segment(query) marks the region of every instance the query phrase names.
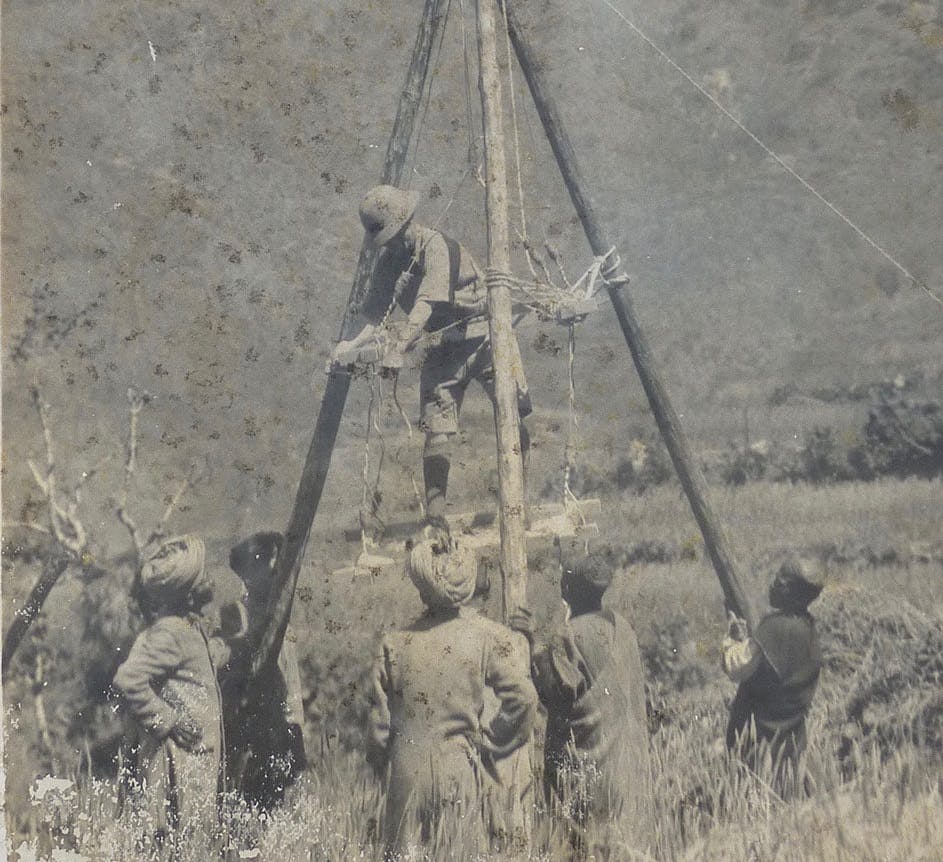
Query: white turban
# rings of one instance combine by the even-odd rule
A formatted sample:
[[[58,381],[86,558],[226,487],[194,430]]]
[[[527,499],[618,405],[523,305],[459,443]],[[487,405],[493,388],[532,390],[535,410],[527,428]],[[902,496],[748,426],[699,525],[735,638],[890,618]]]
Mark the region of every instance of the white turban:
[[[426,540],[414,545],[406,561],[406,572],[417,588],[424,603],[432,610],[445,610],[457,608],[470,600],[474,594],[476,584],[478,560],[474,551],[457,542],[451,542],[447,548],[441,550],[436,542]]]
[[[140,584],[145,593],[153,599],[166,599],[174,597],[183,597],[199,591],[206,591],[209,587],[209,582],[205,572],[205,546],[201,538],[193,534],[169,538],[161,543],[147,558],[143,564],[140,575]]]

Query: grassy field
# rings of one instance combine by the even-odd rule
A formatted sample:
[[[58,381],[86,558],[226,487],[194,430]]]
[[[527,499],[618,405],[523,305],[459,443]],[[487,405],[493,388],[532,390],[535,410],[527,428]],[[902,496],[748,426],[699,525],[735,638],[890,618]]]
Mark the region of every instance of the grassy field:
[[[818,790],[808,802],[785,804],[769,793],[762,779],[744,774],[727,760],[721,741],[732,687],[717,667],[724,620],[719,593],[680,493],[670,486],[609,502],[599,523],[600,537],[620,546],[628,562],[608,600],[634,621],[649,671],[656,819],[649,859],[876,860],[938,859],[943,840],[940,755],[914,727],[935,728],[940,721],[939,679],[897,670],[896,689],[873,708],[897,710],[901,733],[881,746],[879,736],[852,732],[851,695],[883,672],[882,665],[905,666],[922,643],[943,644],[943,575],[938,520],[943,507],[943,483],[910,480],[822,487],[757,484],[717,490],[716,501],[742,559],[749,590],[759,596],[775,558],[789,547],[819,554],[828,563],[831,581],[816,607],[828,660],[810,719],[810,765]],[[303,656],[313,766],[281,811],[260,828],[244,822],[233,830],[257,832],[257,859],[379,859],[373,836],[382,802],[378,787],[363,766],[359,723],[365,704],[362,681],[379,630],[404,624],[421,611],[413,589],[399,572],[376,576],[330,574],[333,562],[326,557],[305,572],[293,621]],[[108,780],[90,779],[63,765],[59,774],[78,782],[63,794],[52,793],[32,807],[8,796],[11,850],[22,846],[18,859],[137,859],[127,822],[114,820],[114,788]],[[539,614],[556,600],[558,578],[553,551],[545,547],[532,553],[531,598]],[[531,855],[481,853],[481,858],[564,859],[565,841],[550,815],[539,809]],[[475,859],[463,842],[463,823],[447,824],[423,859]],[[12,777],[28,782],[36,774],[16,763]],[[498,600],[493,595],[483,610],[495,614]],[[79,855],[51,855],[55,846]]]

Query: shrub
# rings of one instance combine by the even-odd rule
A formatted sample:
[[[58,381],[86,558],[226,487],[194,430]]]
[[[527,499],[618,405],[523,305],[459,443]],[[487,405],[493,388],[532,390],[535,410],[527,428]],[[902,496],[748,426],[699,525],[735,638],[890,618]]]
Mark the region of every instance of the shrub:
[[[865,430],[865,444],[852,453],[852,461],[863,477],[882,475],[933,477],[943,475],[943,405],[933,401],[914,401],[898,395],[884,395],[870,411]]]
[[[800,454],[804,479],[814,483],[825,483],[853,479],[854,475],[848,463],[847,453],[843,450],[830,427],[816,426],[807,434]]]

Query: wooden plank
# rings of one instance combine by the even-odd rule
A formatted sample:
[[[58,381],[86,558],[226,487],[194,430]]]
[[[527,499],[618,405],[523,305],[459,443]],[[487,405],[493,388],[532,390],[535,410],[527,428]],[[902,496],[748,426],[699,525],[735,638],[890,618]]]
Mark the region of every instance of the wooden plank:
[[[491,510],[446,515],[446,519],[452,531],[457,535],[491,529],[496,521],[497,513]],[[416,520],[386,522],[376,540],[386,548],[391,542],[402,541],[414,537],[420,532],[422,524]],[[558,519],[568,514],[567,507],[561,503],[547,503],[530,507],[531,524],[535,525],[547,521]],[[601,503],[597,498],[579,500],[582,515],[588,520],[598,516],[601,510]],[[360,528],[349,528],[343,531],[344,540],[352,544],[360,544],[362,540]]]
[[[503,130],[501,80],[497,59],[496,0],[477,0],[479,71],[479,86],[482,103],[485,163],[488,260],[489,277],[487,281],[489,328],[495,379],[495,424],[497,441],[500,512],[499,521],[501,541],[500,561],[503,577],[503,608],[506,620],[516,609],[526,606],[526,583],[527,559],[524,532],[524,487],[516,379],[512,362],[520,362],[512,323],[512,304],[508,282],[493,275],[510,272],[510,256],[506,166]]]
[[[737,572],[737,564],[729,542],[710,502],[706,481],[691,451],[663,380],[657,369],[646,337],[638,321],[628,295],[618,286],[610,286],[607,291],[656,421],[697,522],[724,594],[727,606],[753,626],[755,619],[751,605]],[[582,177],[576,154],[555,104],[542,82],[539,60],[517,15],[518,0],[504,0],[512,44],[564,181],[594,254],[603,256],[614,246],[606,236]]]
[[[296,585],[314,518],[321,498],[350,384],[350,375],[343,370],[334,370],[329,375],[286,532],[284,549],[277,562],[272,592],[261,629],[249,632],[250,640],[257,645],[253,651],[246,691],[251,691],[276,662],[290,615]],[[400,182],[427,78],[433,47],[444,27],[447,0],[426,0],[385,158],[381,182],[393,185]],[[341,327],[341,339],[347,336],[368,289],[376,258],[374,252],[365,243],[361,249],[356,272]]]
[[[579,516],[575,516],[571,507],[560,504],[549,504],[531,508],[531,523],[524,533],[525,547],[530,540],[547,540],[592,535],[595,527],[593,520],[601,511],[601,502],[597,499],[579,500]],[[415,522],[388,525],[382,539],[359,555],[354,564],[334,571],[334,576],[351,577],[382,572],[402,567],[405,557],[404,539],[416,535],[419,527]],[[447,517],[452,532],[466,547],[477,549],[495,548],[501,544],[500,530],[495,526],[495,512],[482,513],[469,513]],[[361,544],[361,536],[359,530],[347,530],[343,535],[352,544]],[[394,538],[391,532],[401,535],[399,539]]]

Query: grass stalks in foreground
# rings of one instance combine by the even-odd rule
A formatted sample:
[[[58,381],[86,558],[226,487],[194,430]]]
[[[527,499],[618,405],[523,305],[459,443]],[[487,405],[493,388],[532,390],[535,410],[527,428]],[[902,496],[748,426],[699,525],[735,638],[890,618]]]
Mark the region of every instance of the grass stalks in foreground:
[[[671,860],[845,860],[858,862],[939,859],[943,841],[942,772],[923,750],[905,746],[883,762],[878,755],[858,752],[858,768],[851,780],[843,781],[834,756],[813,744],[808,755],[817,790],[811,798],[785,803],[771,792],[767,782],[729,761],[720,742],[725,716],[719,708],[701,710],[692,701],[686,720],[662,729],[652,737],[655,775],[655,814],[652,844],[644,858]],[[380,862],[383,855],[375,837],[383,800],[376,784],[364,770],[356,753],[334,751],[293,789],[284,806],[263,822],[243,811],[231,825],[231,834],[241,836],[230,858],[293,861],[311,860],[366,860]],[[137,843],[141,825],[126,815],[117,819],[114,789],[109,782],[89,781],[47,794],[36,810],[38,829],[30,841],[21,836],[10,844],[10,859],[129,862],[151,858]],[[460,818],[445,818],[430,848],[418,848],[406,858],[436,862],[440,860],[568,860],[566,836],[558,823],[538,804],[533,847],[527,852],[467,853],[469,825]],[[195,836],[184,849],[182,859],[203,862],[213,854],[205,836]]]

